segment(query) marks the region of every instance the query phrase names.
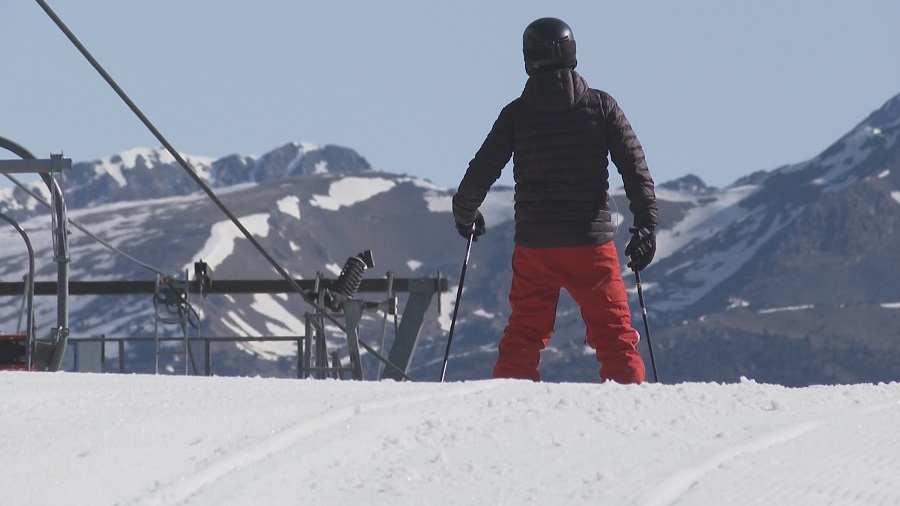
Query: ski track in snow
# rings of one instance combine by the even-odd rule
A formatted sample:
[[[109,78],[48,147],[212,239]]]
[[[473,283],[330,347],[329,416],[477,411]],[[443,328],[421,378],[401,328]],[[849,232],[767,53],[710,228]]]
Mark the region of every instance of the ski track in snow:
[[[764,479],[754,480],[752,474],[755,466],[766,465],[775,459],[767,458],[765,453],[778,447],[816,438],[823,441],[812,441],[813,446],[831,447],[831,457],[842,473],[860,468],[846,464],[861,455],[859,441],[851,445],[836,446],[832,443],[839,440],[831,432],[840,433],[846,431],[848,425],[858,427],[861,434],[870,434],[877,431],[866,430],[865,425],[870,418],[891,409],[898,410],[898,403],[894,402],[867,408],[852,414],[843,409],[828,416],[806,422],[792,423],[770,432],[722,449],[711,456],[692,463],[675,463],[679,470],[650,490],[638,504],[649,506],[666,506],[686,502],[692,504],[714,504],[704,497],[711,495],[709,489],[717,490],[711,497],[716,498],[724,487],[732,492],[736,500],[733,504],[772,504],[769,487],[778,488],[777,483],[770,481],[766,484]],[[867,504],[892,504],[891,498],[865,497],[866,492],[845,491],[843,499],[848,505],[863,502]],[[785,501],[784,493],[778,496],[778,503],[793,504],[826,504],[835,493],[823,494],[822,501],[809,502],[809,496],[822,492],[813,488],[795,500]],[[809,483],[822,476],[804,476],[802,463],[786,472],[792,481]],[[760,461],[749,463],[751,470],[740,479],[734,480],[736,464],[753,459]],[[877,445],[877,439],[867,437],[869,443]],[[736,482],[728,486],[723,484],[723,479]],[[802,455],[802,452],[788,452],[794,455]],[[860,483],[864,483],[864,477],[860,476]],[[861,484],[860,489],[867,488]],[[727,473],[717,473],[723,470]]]
[[[791,425],[783,429],[750,440],[745,443],[728,448],[707,459],[686,468],[670,477],[653,489],[642,503],[648,506],[661,506],[673,504],[701,480],[706,479],[725,463],[793,440],[818,427],[818,423],[802,423]]]
[[[481,382],[465,388],[413,397],[373,401],[347,406],[279,430],[269,437],[243,450],[216,456],[207,466],[200,469],[192,475],[175,477],[168,484],[161,484],[147,495],[125,502],[125,504],[184,504],[205,488],[215,486],[229,478],[233,478],[230,483],[241,482],[240,477],[233,477],[245,469],[258,464],[279,453],[289,451],[298,445],[322,432],[345,423],[361,412],[386,411],[393,411],[412,404],[439,399],[479,393],[498,385]]]

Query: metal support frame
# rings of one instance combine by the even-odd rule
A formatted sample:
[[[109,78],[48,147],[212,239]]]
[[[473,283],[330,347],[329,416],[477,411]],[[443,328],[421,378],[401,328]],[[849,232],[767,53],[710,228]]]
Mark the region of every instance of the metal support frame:
[[[25,359],[24,368],[29,371],[33,369],[34,365],[34,349],[35,345],[34,332],[34,310],[33,306],[35,265],[34,251],[28,235],[20,225],[11,218],[0,212],[0,218],[12,225],[20,235],[25,243],[28,255],[28,272],[24,281],[25,289],[26,332],[24,333],[25,341]],[[22,337],[18,336],[14,336],[6,340],[15,343]]]
[[[441,278],[433,279],[427,279],[410,280],[409,287],[409,297],[389,355],[388,360],[407,374],[424,320],[424,315],[431,303],[434,293],[440,292]],[[386,368],[383,373],[383,377],[396,380],[402,379],[395,369]]]
[[[344,313],[346,325],[346,332],[350,364],[352,371],[352,376],[354,380],[362,380],[364,376],[363,371],[360,353],[359,342],[359,325],[363,315],[365,301],[350,299],[344,305]]]
[[[155,326],[155,373],[160,374],[160,355],[169,355],[182,358],[184,366],[184,375],[189,375],[189,359],[190,353],[189,330],[189,285],[187,281],[187,271],[185,271],[183,277],[179,279],[169,277],[164,279],[161,275],[157,275],[156,290],[154,296],[154,306],[156,311]],[[164,351],[161,346],[160,323],[171,325],[178,325],[182,331],[181,350]],[[165,307],[177,309],[175,316],[163,313]]]
[[[72,160],[61,156],[53,156],[49,159],[26,158],[19,160],[0,160],[0,173],[51,173],[70,172],[72,167]]]
[[[396,329],[390,352],[390,361],[403,371],[408,370],[424,319],[425,314],[435,293],[449,291],[447,280],[439,275],[431,278],[413,278],[363,279],[358,292],[387,292],[390,300],[397,293],[409,293],[408,301],[402,312],[400,325]],[[305,326],[304,335],[293,338],[280,338],[275,340],[289,340],[298,342],[298,378],[337,378],[353,373],[352,367],[341,365],[335,351],[328,351],[324,316],[316,311],[304,314]],[[69,283],[71,295],[112,295],[155,294],[158,286],[155,281],[74,281]],[[206,292],[210,294],[222,294],[293,293],[292,289],[284,280],[216,280]],[[124,371],[125,342],[147,340],[155,337],[103,337],[108,341],[115,341],[119,348],[119,369]],[[27,288],[24,282],[0,282],[0,296],[21,296]],[[316,293],[322,293],[334,281],[323,279],[311,280],[295,280],[299,285]],[[57,295],[57,284],[53,282],[36,282],[32,292],[35,296]],[[200,292],[200,284],[195,280],[183,281],[186,292]],[[373,303],[361,301],[364,309],[384,309],[384,303]],[[397,378],[399,374],[390,375],[391,368],[385,368],[383,377]],[[237,336],[218,339],[222,342],[243,340]],[[208,345],[213,339],[196,337]],[[212,369],[208,357],[206,371]],[[159,338],[166,342],[174,338]],[[190,356],[190,339],[187,347]],[[358,342],[358,329],[355,333]],[[78,338],[89,341],[93,339]]]
[[[379,310],[385,312],[385,317],[397,314],[397,303],[394,287],[399,284],[409,294],[399,327],[395,327],[395,335],[390,351],[389,361],[404,373],[408,372],[424,319],[425,314],[435,293],[447,290],[446,280],[440,277],[415,279],[395,279],[391,272],[387,272],[387,300],[379,303],[349,298],[343,305],[349,361],[349,367],[342,366],[336,352],[332,352],[332,362],[329,367],[326,337],[322,315],[317,313],[305,313],[305,348],[303,357],[298,359],[300,369],[298,377],[307,377],[311,374],[318,378],[332,377],[349,371],[353,379],[362,380],[365,376],[360,349],[360,324],[366,310]],[[398,380],[403,379],[399,372],[391,368],[376,371],[376,379],[388,378]],[[323,284],[320,276],[314,287],[319,290]],[[386,325],[382,325],[382,334],[386,332]],[[385,340],[383,334],[381,340],[383,349]],[[319,291],[317,296],[322,297],[324,291]]]
[[[54,260],[57,264],[57,288],[54,293],[57,297],[57,325],[51,329],[49,341],[41,341],[35,338],[36,348],[33,358],[35,368],[50,371],[57,371],[63,359],[69,334],[68,312],[69,280],[68,221],[64,197],[61,187],[51,174],[71,171],[72,160],[61,155],[53,155],[48,159],[38,159],[23,146],[0,136],[0,148],[8,150],[21,158],[21,160],[0,160],[0,173],[38,173],[47,186],[51,196],[52,217],[54,221]]]
[[[298,378],[309,378],[324,379],[328,378],[343,379],[345,373],[354,374],[353,368],[342,366],[339,355],[335,350],[329,353],[328,349],[323,315],[319,313],[305,313],[305,335],[297,338],[298,346],[298,352],[302,350],[302,356],[298,355]]]

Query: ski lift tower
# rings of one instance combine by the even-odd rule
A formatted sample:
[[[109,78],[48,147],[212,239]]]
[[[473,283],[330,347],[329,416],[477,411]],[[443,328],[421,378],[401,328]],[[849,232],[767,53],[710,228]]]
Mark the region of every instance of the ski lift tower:
[[[69,274],[69,265],[67,217],[63,193],[57,180],[51,175],[71,171],[71,160],[60,155],[53,155],[48,159],[38,159],[23,147],[3,137],[0,137],[0,148],[10,151],[21,158],[20,160],[0,160],[0,173],[6,174],[21,173],[37,173],[48,187],[51,197],[51,204],[53,216],[53,229],[54,259],[58,266],[57,287],[57,326],[52,329],[48,339],[30,338],[27,350],[32,351],[32,366],[33,370],[58,371],[63,358],[69,333],[68,316]]]

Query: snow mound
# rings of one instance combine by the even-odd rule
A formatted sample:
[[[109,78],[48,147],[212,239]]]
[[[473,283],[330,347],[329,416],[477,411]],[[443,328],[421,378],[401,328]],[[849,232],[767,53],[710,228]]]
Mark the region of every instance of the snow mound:
[[[0,439],[6,457],[0,460],[0,474],[15,477],[17,499],[32,504],[321,504],[460,505],[483,504],[897,504],[900,500],[900,439],[895,436],[900,417],[900,384],[824,386],[795,389],[754,383],[620,386],[615,384],[548,384],[503,380],[443,384],[44,373],[0,373],[0,388],[4,393]]]

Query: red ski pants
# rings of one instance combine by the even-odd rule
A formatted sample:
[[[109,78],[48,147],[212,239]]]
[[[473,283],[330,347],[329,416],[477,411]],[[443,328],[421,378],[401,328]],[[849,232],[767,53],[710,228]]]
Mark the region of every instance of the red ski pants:
[[[540,353],[550,341],[555,321],[560,289],[565,288],[580,307],[586,327],[586,343],[595,350],[600,367],[599,378],[625,384],[643,382],[645,378],[644,362],[636,348],[640,336],[632,326],[627,297],[614,242],[601,245],[551,248],[527,248],[516,245],[512,258],[513,278],[509,297],[511,309],[508,323],[498,347],[499,357],[493,371],[493,378],[513,378],[540,381],[539,365]]]

